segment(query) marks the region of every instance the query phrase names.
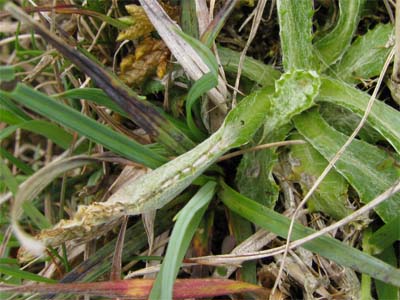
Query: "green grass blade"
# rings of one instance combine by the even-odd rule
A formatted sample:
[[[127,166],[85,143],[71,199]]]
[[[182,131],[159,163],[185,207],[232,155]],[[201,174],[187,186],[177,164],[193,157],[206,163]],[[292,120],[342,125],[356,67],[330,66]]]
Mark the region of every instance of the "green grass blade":
[[[289,71],[295,69],[316,69],[315,56],[313,53],[312,36],[313,1],[307,0],[281,0],[277,2],[280,31],[280,36],[284,70]]]
[[[37,282],[50,283],[55,283],[58,281],[56,280],[47,278],[25,271],[18,269],[20,268],[11,267],[4,265],[0,264],[0,273],[11,276],[15,278],[16,278],[33,281]]]
[[[339,60],[349,47],[358,24],[360,16],[365,0],[340,0],[339,3],[340,14],[336,25],[333,30],[324,36],[315,43],[315,46],[319,53],[320,58],[322,61],[322,66],[327,67]],[[366,51],[364,48],[362,52]]]
[[[342,265],[353,269],[359,272],[367,274],[374,278],[390,283],[400,287],[400,270],[399,270],[372,256],[368,255],[333,238],[326,236],[321,236],[303,245],[305,249],[319,254]],[[267,208],[248,198],[236,192],[224,183],[221,183],[222,188],[219,195],[224,204],[233,211],[256,224],[282,237],[286,238],[290,223],[290,219],[272,210]],[[294,224],[292,236],[292,240],[296,240],[308,236],[316,231],[296,223]]]
[[[82,115],[77,111],[67,106],[57,102],[51,98],[22,84],[18,84],[14,91],[9,95],[15,100],[26,106],[34,111],[55,121],[100,144],[114,152],[134,161],[141,163],[151,168],[155,168],[165,162],[165,158],[123,135],[118,133],[107,127],[98,123],[92,119]]]
[[[59,98],[66,98],[75,100],[82,99],[88,100],[92,102],[108,108],[115,112],[116,112],[123,116],[128,118],[127,113],[117,104],[110,99],[103,90],[95,88],[79,88],[75,89],[71,89],[59,94],[53,96]]]
[[[358,37],[355,41],[347,50],[340,61],[333,66],[333,68],[328,70],[328,73],[348,83],[360,83],[360,81],[369,79],[379,75],[389,54],[391,47],[386,46],[389,44],[393,30],[393,25],[389,23],[390,24],[379,24],[364,35]]]
[[[395,183],[400,176],[400,171],[397,165],[400,161],[400,157],[389,153],[365,142],[358,140],[354,140],[348,147],[335,166],[336,171],[346,178],[346,179],[358,193],[362,202],[367,203],[383,192]],[[297,129],[318,152],[324,156],[326,160],[330,160],[335,154],[345,143],[348,137],[329,126],[322,118],[316,110],[312,110],[302,114],[294,118],[294,122]],[[375,209],[378,214],[385,222],[389,222],[395,218],[400,214],[400,194],[398,193],[389,198]]]
[[[58,126],[49,122],[40,120],[31,120],[33,121],[28,121],[20,123],[16,125],[10,126],[4,129],[0,134],[0,140],[4,139],[15,132],[18,129],[23,129],[43,136],[52,141],[59,146],[64,149],[68,149],[73,141],[73,136]]]
[[[33,169],[28,165],[14,156],[5,149],[1,147],[0,148],[0,157],[2,157],[6,159],[13,165],[14,165],[24,173],[27,175],[30,175],[34,173]]]
[[[14,196],[18,190],[18,183],[14,176],[8,167],[6,163],[3,159],[0,159],[0,177],[2,182],[4,182],[7,187],[11,192]]]
[[[13,80],[15,77],[14,68],[11,66],[0,66],[0,82],[5,82]]]
[[[370,95],[340,81],[327,77],[323,77],[320,92],[316,99],[317,102],[329,102],[344,107],[361,116],[363,115],[370,97]],[[385,138],[396,150],[400,155],[400,112],[380,101],[376,101],[373,106],[371,112],[368,117],[369,124]]]
[[[209,203],[213,197],[216,189],[216,182],[210,181],[201,188],[196,194],[185,206],[179,213],[178,217],[170,238],[166,254],[160,271],[155,281],[149,299],[172,299],[173,290],[173,286],[182,261],[194,234]]]

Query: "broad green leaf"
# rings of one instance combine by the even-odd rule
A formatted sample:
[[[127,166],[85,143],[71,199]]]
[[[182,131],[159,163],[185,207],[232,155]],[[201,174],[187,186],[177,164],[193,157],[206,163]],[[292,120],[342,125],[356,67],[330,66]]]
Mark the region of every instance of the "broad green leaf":
[[[275,80],[279,79],[280,75],[280,72],[272,67],[250,57],[246,57],[243,64],[242,71],[242,75],[255,82],[263,87],[274,86]],[[223,47],[218,47],[218,52],[220,57],[221,63],[225,71],[229,73],[236,74],[238,70],[240,57],[240,53],[231,49]]]
[[[178,217],[170,238],[166,254],[159,273],[157,276],[150,295],[150,299],[172,299],[174,283],[183,259],[188,247],[204,213],[214,195],[216,187],[216,182],[207,182],[185,206],[179,213]]]
[[[225,130],[224,135],[230,135],[229,138],[235,140],[232,146],[240,146],[248,142],[259,127],[261,122],[264,123],[263,130],[264,137],[274,130],[290,122],[292,117],[311,107],[314,103],[313,99],[317,96],[320,84],[319,76],[314,71],[295,71],[283,74],[280,79],[276,81],[275,92],[271,95],[272,89],[267,87],[253,93],[241,101],[237,107],[229,113],[225,120]]]
[[[393,25],[389,24],[379,24],[373,29],[363,35],[358,37],[355,41],[347,50],[340,61],[336,64],[328,71],[331,76],[337,77],[348,83],[358,83],[368,79],[379,75],[389,54],[391,47],[389,47],[390,43],[391,35],[393,31]],[[347,2],[355,3],[358,1],[351,0]]]
[[[316,99],[317,102],[329,102],[346,108],[360,116],[363,115],[370,97],[370,95],[340,81],[327,77],[323,77],[320,92]],[[400,155],[400,113],[388,105],[380,101],[375,101],[368,119],[369,124],[385,138],[396,150]]]
[[[313,54],[312,37],[312,27],[313,5],[313,1],[309,0],[281,0],[277,2],[280,31],[280,36],[284,70],[289,71],[295,69],[303,69],[307,70],[312,69],[316,69],[315,55]]]
[[[351,209],[346,207],[348,195],[347,194],[348,184],[344,178],[333,169],[325,178],[314,192],[312,197],[308,200],[307,205],[310,211],[321,211],[336,219],[340,219],[351,213]],[[292,167],[294,180],[300,183],[304,195],[306,194],[323,171],[327,164],[326,159],[307,143],[303,145],[294,145],[290,147],[289,161]],[[301,135],[297,133],[291,135],[291,139],[302,139]],[[314,126],[311,122],[309,126]]]
[[[365,0],[339,0],[339,10],[340,8],[339,17],[337,23],[333,30],[318,40],[315,44],[319,56],[322,62],[322,65],[324,69],[339,60],[346,51],[350,44],[353,38],[353,36],[357,28],[360,16]],[[366,50],[364,48],[362,52]]]
[[[278,159],[277,149],[266,149],[247,153],[246,152],[243,156],[237,169],[237,173],[235,179],[238,189],[240,193],[252,199],[269,208],[274,208],[275,204],[278,199],[279,193],[279,188],[274,179],[272,174],[272,170]],[[252,142],[249,146],[254,146],[284,140],[292,127],[289,125],[280,128],[271,133],[262,140],[257,142]]]
[[[374,278],[390,283],[400,287],[400,270],[372,256],[366,254],[333,238],[326,236],[322,236],[302,245],[303,248],[316,253],[344,266],[369,275]],[[220,198],[228,208],[259,226],[268,230],[282,237],[286,238],[290,223],[290,219],[238,193],[221,181],[222,188],[219,194]],[[295,223],[292,234],[292,240],[296,240],[307,236],[315,232],[314,230],[299,224]]]
[[[67,106],[55,101],[49,97],[22,84],[18,84],[14,91],[9,94],[10,97],[38,113],[51,119],[60,124],[73,130],[86,137],[127,158],[145,165],[149,167],[154,168],[165,162],[164,158],[144,146],[113,130],[81,114],[77,111]]]
[[[367,203],[393,185],[400,176],[400,169],[398,166],[400,160],[399,156],[389,153],[374,146],[359,140],[354,140],[343,154],[335,166],[336,171],[346,178],[346,179],[358,193],[362,202]],[[330,160],[346,141],[348,137],[330,127],[322,118],[315,109],[302,114],[294,118],[295,125],[298,130],[317,151],[324,156],[326,160]],[[389,222],[395,218],[400,214],[400,194],[395,194],[375,209],[378,214],[385,222]]]
[[[322,117],[326,120],[329,125],[333,127],[337,130],[345,134],[350,136],[361,120],[361,117],[345,107],[330,103],[324,102],[320,104],[319,111]],[[375,144],[379,142],[384,142],[385,138],[377,131],[367,122],[362,128],[357,136],[362,140],[372,144]]]

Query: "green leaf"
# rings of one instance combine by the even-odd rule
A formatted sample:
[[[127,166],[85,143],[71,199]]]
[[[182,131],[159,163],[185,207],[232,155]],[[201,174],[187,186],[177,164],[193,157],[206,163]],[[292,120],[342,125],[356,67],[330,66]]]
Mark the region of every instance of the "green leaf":
[[[178,218],[171,235],[168,246],[165,258],[162,265],[159,273],[154,284],[149,299],[172,299],[174,282],[178,273],[182,261],[193,236],[208,205],[214,195],[216,187],[216,182],[210,181],[201,188],[196,194],[185,206],[178,214]]]
[[[0,273],[11,276],[15,278],[23,279],[37,282],[50,283],[56,283],[57,281],[53,279],[47,278],[25,271],[21,270],[17,268],[4,265],[0,264]]]
[[[346,179],[358,193],[362,202],[367,203],[386,190],[400,177],[400,170],[398,166],[400,158],[393,154],[392,157],[389,153],[374,146],[359,140],[354,140],[345,151],[335,166],[336,171],[346,178]],[[317,151],[324,156],[326,160],[330,160],[346,141],[348,137],[330,127],[322,118],[315,109],[302,114],[294,118],[295,125],[298,130]],[[396,194],[389,198],[375,209],[378,214],[385,222],[389,222],[395,218],[400,214],[400,194]]]
[[[281,47],[282,51],[284,70],[289,71],[295,69],[316,69],[315,56],[313,53],[312,38],[312,27],[313,5],[313,1],[309,0],[281,0],[277,2],[280,31]]]
[[[240,193],[252,199],[269,208],[273,208],[274,207],[279,195],[279,188],[274,179],[272,174],[272,170],[278,159],[278,156],[275,149],[265,149],[263,150],[255,151],[244,154],[237,169],[235,180]],[[259,142],[254,142],[249,145],[254,146],[284,140],[291,126],[284,126],[276,130]]]
[[[8,160],[10,163],[18,168],[27,175],[30,175],[34,173],[33,169],[28,165],[14,156],[5,149],[1,147],[0,148],[0,157],[2,157]]]
[[[360,16],[365,0],[339,0],[339,6],[340,12],[338,21],[334,29],[316,42],[315,46],[319,53],[324,69],[339,60],[349,47],[358,24]],[[362,52],[366,51],[364,48]]]
[[[314,192],[312,197],[308,200],[307,205],[310,211],[321,211],[336,219],[340,219],[348,215],[352,211],[346,206],[347,202],[347,194],[348,184],[344,178],[333,169],[325,178]],[[290,147],[289,161],[292,166],[294,180],[299,182],[302,188],[303,195],[307,194],[309,190],[323,171],[328,163],[323,156],[308,144],[302,145],[294,145]],[[291,135],[291,139],[302,139],[301,135],[297,133]],[[312,122],[309,126],[313,126]]]
[[[119,154],[127,158],[145,165],[151,168],[155,168],[165,162],[165,158],[159,155],[140,144],[117,132],[81,114],[68,106],[62,104],[55,101],[49,97],[22,84],[18,84],[14,91],[9,95],[15,100],[19,102],[38,113],[51,119],[65,126]]]
[[[317,102],[329,102],[346,108],[360,116],[363,115],[369,101],[370,95],[340,81],[327,77],[323,77],[320,92],[316,99]],[[368,119],[369,124],[385,138],[396,150],[400,155],[400,112],[381,101],[375,101]]]
[[[344,266],[351,268],[359,272],[367,274],[374,278],[390,283],[400,287],[400,270],[399,270],[376,258],[349,246],[333,238],[326,236],[322,236],[302,245],[303,248],[321,255]],[[286,238],[290,223],[290,219],[272,210],[267,208],[248,198],[238,193],[221,181],[220,198],[228,208],[259,226],[268,230],[282,237]],[[295,222],[293,229],[292,236],[292,240],[296,240],[308,236],[316,231]]]
[[[15,195],[18,190],[18,183],[17,181],[11,172],[6,163],[3,159],[0,159],[0,178],[2,182],[4,182],[8,189],[10,190],[13,195]]]
[[[255,82],[263,87],[274,86],[275,82],[280,76],[280,72],[269,65],[267,65],[255,59],[246,56],[243,64],[242,71],[242,75]],[[236,75],[239,65],[240,57],[240,53],[231,49],[223,47],[218,47],[218,52],[221,62],[221,63],[224,68],[225,72],[230,73]]]
[[[70,147],[73,141],[73,138],[71,134],[67,132],[63,129],[58,126],[47,121],[37,120],[28,121],[22,122],[18,124],[7,127],[0,133],[0,140],[4,139],[15,132],[18,129],[23,129],[43,136],[52,141],[64,149],[66,149]]]
[[[400,299],[400,288],[387,283],[383,281],[375,279],[375,284],[376,290],[378,297],[377,299],[381,300],[392,299]],[[394,247],[387,247],[378,257],[383,261],[395,267],[397,266],[398,256]]]
[[[15,78],[14,67],[12,66],[0,66],[0,82],[7,81],[15,80],[13,79]]]
[[[42,230],[42,229],[46,229],[51,228],[52,225],[46,217],[34,206],[32,202],[26,201],[22,204],[22,207],[24,212],[37,227]]]
[[[391,47],[388,46],[393,30],[393,25],[389,23],[390,24],[379,24],[373,29],[363,35],[358,37],[343,56],[341,60],[330,69],[328,70],[329,74],[342,80],[348,83],[359,83],[359,82],[379,75],[389,54]],[[355,3],[358,1],[349,1]]]
[[[205,74],[193,84],[188,93],[186,101],[186,114],[188,126],[199,141],[205,138],[205,135],[197,127],[194,122],[192,115],[192,110],[193,106],[198,98],[205,93],[210,90],[218,84],[218,64],[215,57],[209,48],[208,48],[198,40],[186,34],[181,31],[176,31],[199,55],[210,71],[209,73]]]
[[[104,106],[121,115],[128,118],[127,113],[116,103],[112,101],[109,97],[103,90],[95,88],[78,88],[76,89],[71,89],[59,94],[55,95],[57,98],[65,98],[77,100],[80,99],[85,99],[97,104]]]
[[[320,83],[319,76],[313,71],[296,71],[283,74],[280,79],[276,82],[275,92],[273,93],[271,88],[267,87],[257,91],[242,100],[236,108],[229,113],[225,120],[225,130],[224,135],[229,137],[233,142],[233,146],[240,146],[248,142],[260,126],[260,123],[264,123],[263,134],[265,136],[282,126],[290,122],[292,117],[311,107],[314,103],[314,99],[318,93]]]
[[[391,246],[396,241],[400,240],[400,214],[398,214],[397,217],[381,227],[376,231],[372,234],[369,240],[370,247],[373,254],[379,254],[387,248]]]

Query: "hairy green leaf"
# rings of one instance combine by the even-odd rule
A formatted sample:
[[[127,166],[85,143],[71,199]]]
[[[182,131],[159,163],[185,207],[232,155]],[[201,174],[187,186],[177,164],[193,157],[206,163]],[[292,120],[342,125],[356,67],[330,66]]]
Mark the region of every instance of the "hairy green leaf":
[[[336,171],[346,178],[348,181],[358,193],[362,202],[367,203],[394,184],[396,180],[400,177],[400,169],[398,166],[400,160],[399,156],[389,153],[374,146],[359,140],[354,140],[345,151],[335,166]],[[348,137],[329,126],[321,117],[315,109],[302,114],[294,118],[295,125],[298,130],[309,142],[316,150],[324,156],[326,160],[330,160],[346,141]],[[400,194],[395,194],[375,209],[379,215],[385,222],[389,222],[395,218],[400,214]]]

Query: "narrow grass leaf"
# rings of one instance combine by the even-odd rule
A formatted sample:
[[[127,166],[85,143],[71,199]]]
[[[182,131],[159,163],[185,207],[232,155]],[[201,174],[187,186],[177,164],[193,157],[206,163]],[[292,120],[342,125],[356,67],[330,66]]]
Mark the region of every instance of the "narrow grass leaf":
[[[15,119],[17,124],[17,122],[31,120],[31,117],[30,117],[24,112],[8,97],[6,93],[2,92],[2,90],[0,90],[0,106],[1,112],[0,116],[2,116],[2,118],[11,119]],[[13,124],[14,123],[6,122],[9,124]],[[7,114],[6,116],[3,114]]]
[[[34,224],[40,229],[46,229],[51,227],[52,225],[46,217],[34,206],[32,202],[26,201],[21,205],[25,214],[29,217],[33,224]]]
[[[116,103],[112,101],[109,97],[103,90],[95,88],[79,88],[75,89],[71,89],[56,95],[52,95],[58,98],[66,98],[75,100],[82,99],[88,100],[99,105],[104,106],[121,115],[128,118],[127,113]]]
[[[400,171],[397,165],[400,160],[399,156],[389,153],[374,146],[359,140],[354,140],[348,147],[335,166],[336,171],[346,178],[346,179],[358,193],[362,202],[367,203],[383,192],[395,183],[400,178]],[[322,118],[316,110],[312,110],[304,113],[294,118],[294,122],[297,129],[318,152],[324,156],[326,160],[330,160],[346,141],[348,137],[329,126]],[[400,213],[400,194],[395,194],[375,209],[378,214],[385,222],[389,222],[397,217]]]
[[[34,173],[33,169],[27,164],[14,156],[5,149],[2,147],[0,147],[0,157],[2,157],[8,160],[11,164],[15,166],[27,175],[30,175]]]
[[[400,271],[384,262],[378,259],[364,253],[333,238],[326,236],[321,236],[301,246],[306,249],[321,255],[342,265],[353,269],[359,272],[367,274],[374,278],[390,283],[400,287]],[[282,237],[286,238],[290,223],[290,219],[238,193],[222,182],[221,184],[222,188],[219,194],[220,198],[228,208],[259,226],[268,230]],[[314,230],[299,224],[295,223],[292,234],[292,240],[303,238],[315,232]]]
[[[324,69],[340,59],[350,45],[359,22],[360,16],[365,0],[339,0],[339,17],[336,26],[327,34],[315,42],[315,46],[322,61],[322,65]],[[364,48],[362,52],[366,50]]]
[[[47,283],[53,283],[57,282],[56,280],[44,277],[41,276],[33,273],[22,270],[16,267],[7,266],[2,264],[0,264],[0,274],[8,275],[13,277],[16,278],[38,282]],[[0,290],[1,292],[2,288],[0,285]]]
[[[70,107],[57,102],[53,99],[20,83],[10,95],[13,99],[17,101],[38,113],[51,119],[60,124],[77,132],[81,135],[85,136],[109,149],[114,152],[134,161],[141,163],[151,168],[155,168],[165,162],[165,158],[150,150],[146,147],[121,134],[116,132],[109,128],[81,114]]]
[[[174,283],[184,256],[203,215],[208,206],[209,203],[214,195],[216,187],[216,182],[210,181],[204,185],[179,213],[178,217],[170,238],[165,258],[155,282],[150,295],[150,299],[172,299]]]
[[[360,116],[363,115],[369,101],[370,95],[355,88],[341,81],[327,77],[323,77],[321,81],[322,82],[319,94],[316,99],[317,102],[329,102],[346,108]],[[400,112],[381,101],[376,101],[373,106],[368,118],[369,124],[385,138],[396,150],[400,155]]]
[[[14,176],[8,167],[5,161],[5,160],[0,157],[0,178],[2,182],[4,182],[7,187],[11,192],[14,196],[18,190],[18,183]]]
[[[5,128],[0,134],[0,140],[4,139],[15,132],[17,129],[21,129],[35,133],[45,137],[64,149],[66,149],[70,147],[73,141],[73,136],[60,127],[47,121],[37,120],[32,120],[30,121],[25,121]]]

